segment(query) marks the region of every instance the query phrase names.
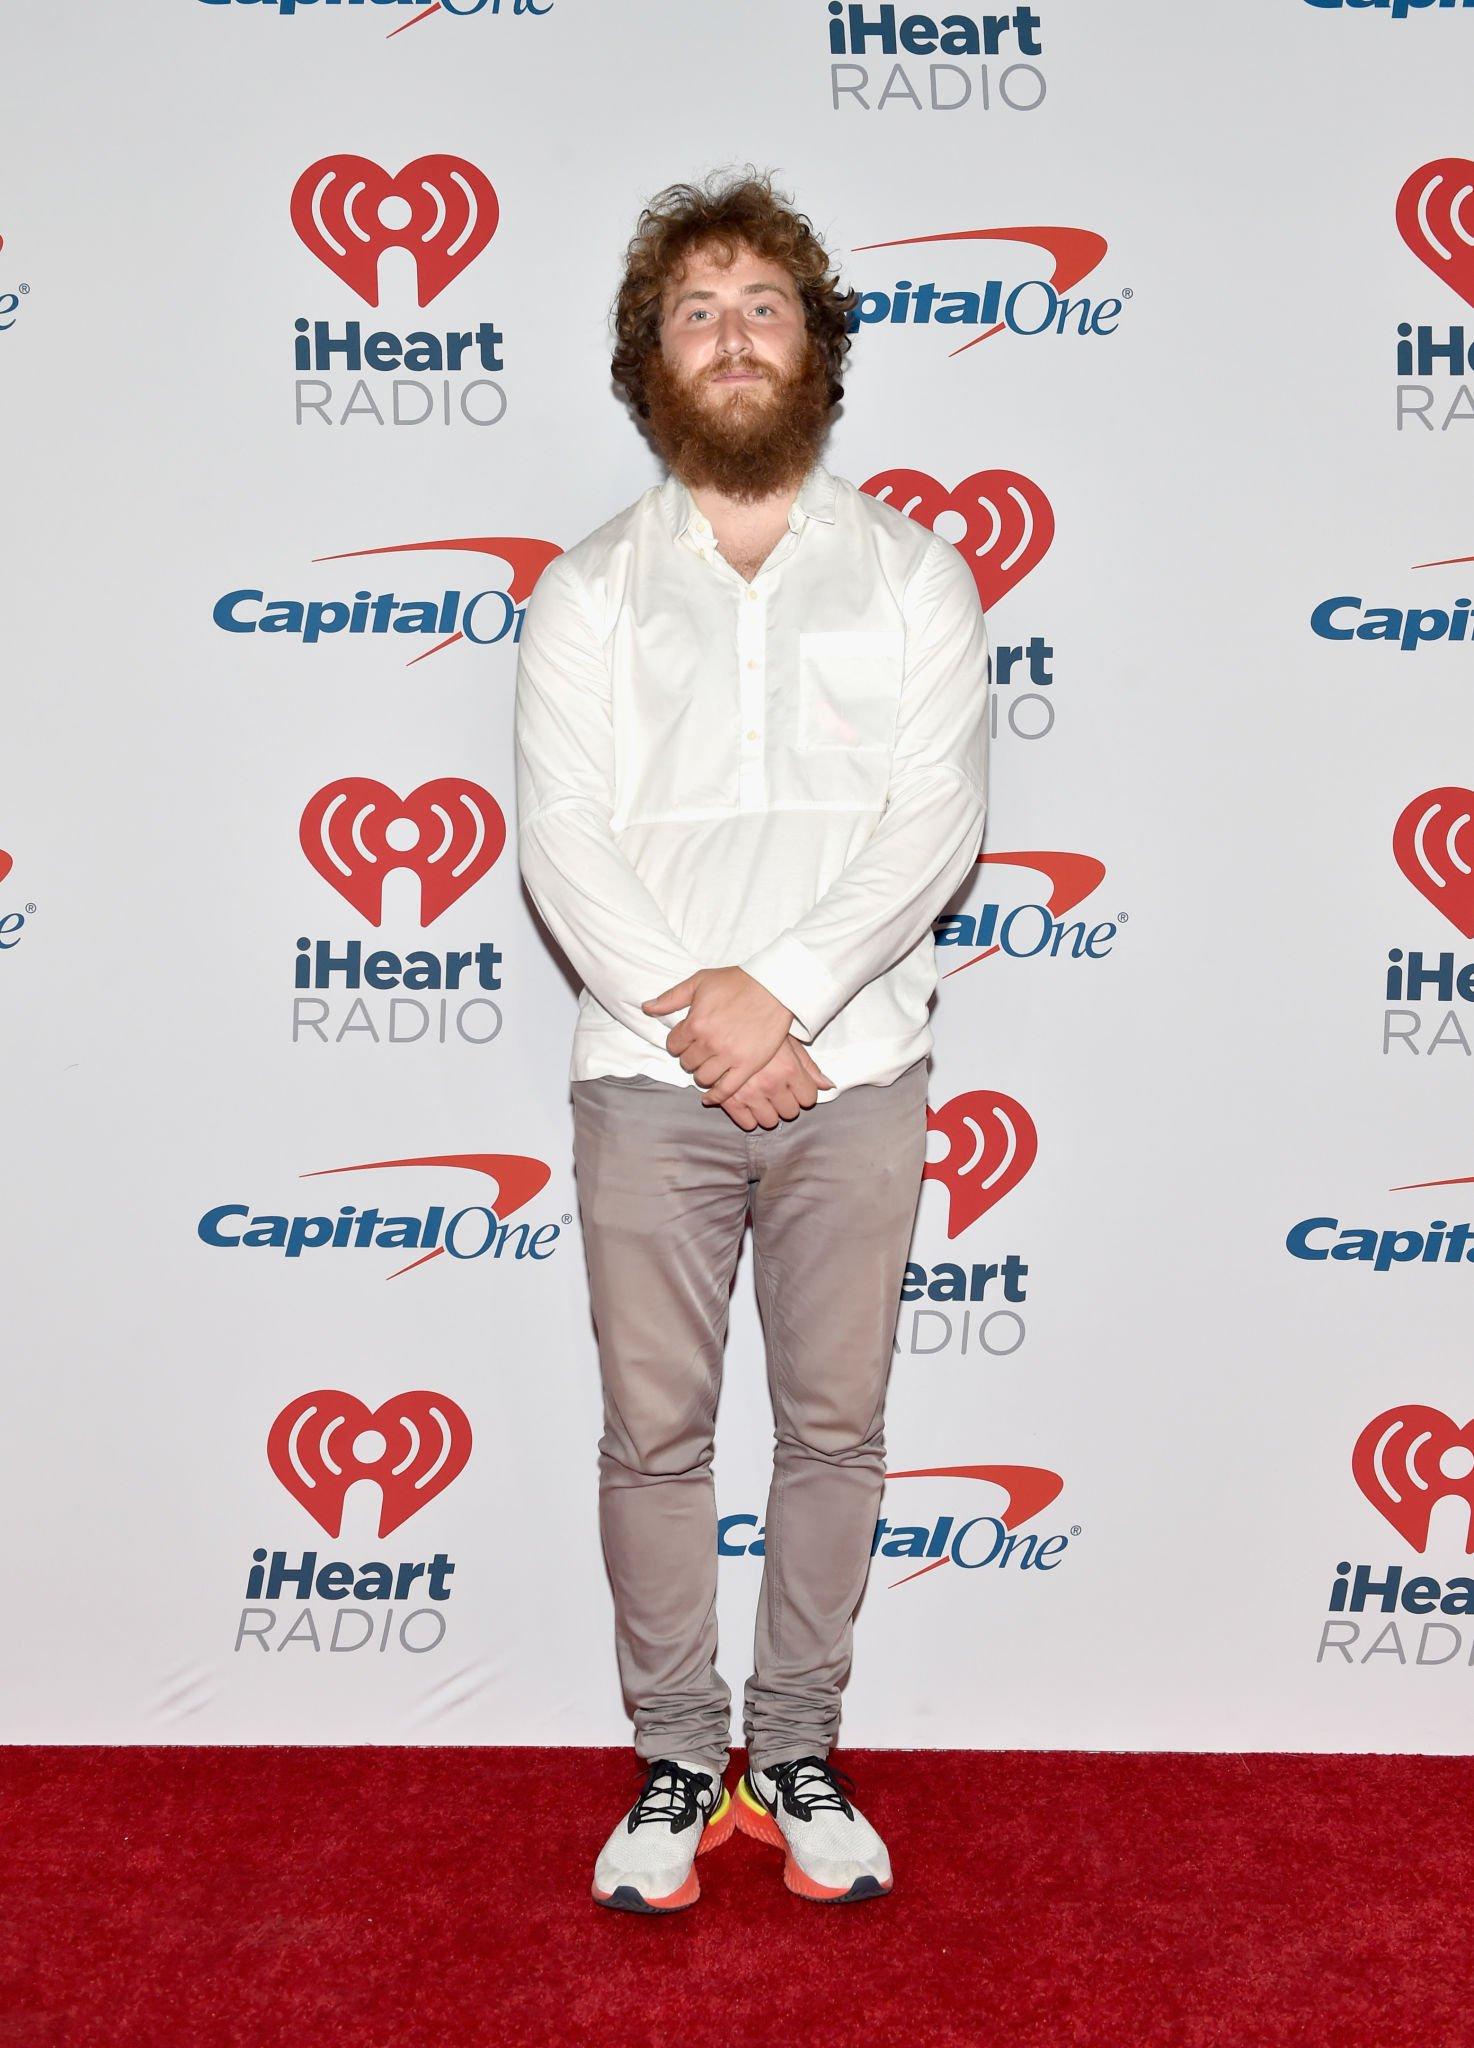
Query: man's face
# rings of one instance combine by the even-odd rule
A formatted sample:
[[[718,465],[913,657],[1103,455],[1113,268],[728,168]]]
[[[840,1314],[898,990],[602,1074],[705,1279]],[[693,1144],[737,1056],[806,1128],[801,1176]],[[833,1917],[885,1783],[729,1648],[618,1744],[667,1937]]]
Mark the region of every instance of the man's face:
[[[805,319],[794,285],[781,266],[740,246],[730,267],[722,268],[713,256],[693,250],[683,271],[667,285],[660,329],[661,350],[672,369],[704,398],[711,412],[734,420],[749,416],[772,399],[774,378],[793,372],[806,339]]]
[[[645,367],[650,433],[660,454],[689,484],[708,485],[737,500],[764,497],[801,478],[813,460],[828,425],[828,378],[821,352],[808,333],[803,306],[793,281],[782,265],[739,245],[729,266],[713,254],[694,249],[666,286],[658,343]]]

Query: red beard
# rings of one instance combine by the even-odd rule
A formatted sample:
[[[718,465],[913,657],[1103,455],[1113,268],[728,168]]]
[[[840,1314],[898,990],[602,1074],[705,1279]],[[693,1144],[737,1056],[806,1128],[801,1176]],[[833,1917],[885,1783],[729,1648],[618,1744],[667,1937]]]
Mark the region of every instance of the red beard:
[[[766,395],[754,387],[716,388],[716,402],[673,372],[657,343],[645,365],[647,427],[657,454],[689,486],[707,486],[738,502],[761,499],[802,480],[815,460],[829,424],[828,375],[822,355],[810,337],[795,369],[787,377],[766,363],[748,362],[770,385]],[[715,366],[702,372],[698,383],[705,385],[715,373]]]

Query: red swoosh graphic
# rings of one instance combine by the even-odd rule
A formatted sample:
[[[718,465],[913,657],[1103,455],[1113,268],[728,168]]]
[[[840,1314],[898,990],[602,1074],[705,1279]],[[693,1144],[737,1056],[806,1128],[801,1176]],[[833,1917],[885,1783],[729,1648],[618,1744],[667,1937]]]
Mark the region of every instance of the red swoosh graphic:
[[[311,558],[315,562],[419,551],[443,550],[473,552],[506,561],[514,572],[507,592],[520,604],[530,595],[544,568],[563,551],[555,544],[525,536],[489,536],[485,537],[462,537],[378,546],[340,552]]]

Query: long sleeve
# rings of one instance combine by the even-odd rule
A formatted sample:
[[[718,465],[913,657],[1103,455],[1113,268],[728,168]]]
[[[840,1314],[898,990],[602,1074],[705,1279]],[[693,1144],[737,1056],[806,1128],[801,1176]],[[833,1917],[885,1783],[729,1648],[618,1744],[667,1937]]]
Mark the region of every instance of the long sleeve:
[[[594,998],[613,1016],[660,1050],[685,1008],[654,1017],[640,1003],[705,966],[683,945],[613,836],[613,732],[610,673],[596,634],[589,596],[565,555],[545,568],[527,605],[519,647],[513,720],[520,871],[539,912]]]
[[[906,638],[905,665],[887,803],[874,832],[806,914],[740,964],[794,1013],[794,1035],[812,1040],[863,985],[906,955],[921,939],[976,861],[986,815],[988,763],[988,641],[985,619],[971,572],[954,547],[940,540],[908,584],[903,603]]]

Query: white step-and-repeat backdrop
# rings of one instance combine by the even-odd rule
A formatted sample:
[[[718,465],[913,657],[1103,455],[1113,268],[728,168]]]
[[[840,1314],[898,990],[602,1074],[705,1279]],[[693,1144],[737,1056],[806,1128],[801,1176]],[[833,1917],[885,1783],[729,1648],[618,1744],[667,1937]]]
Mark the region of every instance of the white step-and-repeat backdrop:
[[[893,1361],[888,1484],[842,1731],[846,1744],[1463,1751],[1474,1697],[1472,1264],[1474,1260],[1474,493],[1474,7],[1430,0],[1067,0],[930,15],[882,0],[134,0],[130,6],[13,9],[0,36],[0,407],[5,515],[0,830],[6,1556],[5,1738],[23,1741],[624,1742],[596,1514],[597,1373],[572,1170],[567,1068],[576,990],[518,882],[511,746],[516,637],[540,569],[659,476],[608,380],[608,310],[639,207],[665,183],[750,164],[776,172],[862,295],[846,397],[824,460],[868,489],[893,484],[973,564],[994,641],[992,803],[978,870],[939,923],[931,1149]],[[736,1690],[748,1670],[771,1436],[748,1241],[735,1296],[719,1442],[722,1668]],[[446,880],[425,859],[438,812],[480,813]],[[416,247],[410,197],[444,201]]]

